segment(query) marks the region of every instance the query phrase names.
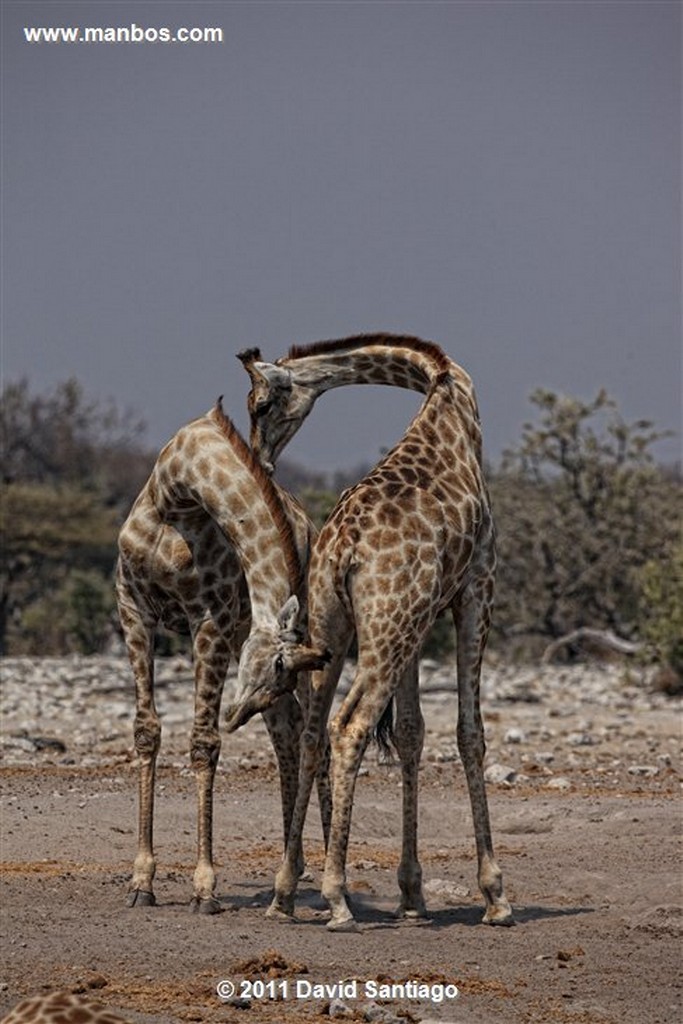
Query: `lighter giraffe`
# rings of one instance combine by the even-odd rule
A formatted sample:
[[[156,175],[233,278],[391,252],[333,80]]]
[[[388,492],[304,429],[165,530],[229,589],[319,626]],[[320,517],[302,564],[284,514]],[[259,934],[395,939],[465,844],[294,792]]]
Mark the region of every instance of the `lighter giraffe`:
[[[345,893],[345,866],[356,777],[367,743],[395,698],[394,741],[401,760],[403,788],[403,834],[398,879],[401,896],[399,916],[416,917],[426,914],[417,849],[418,771],[424,732],[418,689],[418,659],[426,634],[439,613],[450,608],[457,632],[458,742],[470,796],[478,860],[478,882],[486,904],[484,923],[511,925],[512,911],[503,891],[502,874],[494,857],[483,771],[485,748],[479,696],[481,664],[491,619],[495,565],[494,525],[482,469],[481,427],[471,378],[436,345],[406,336],[369,335],[294,349],[274,365],[262,362],[257,349],[240,356],[251,377],[252,446],[268,467],[304,420],[321,392],[346,383],[385,383],[426,392],[426,399],[401,440],[361,482],[343,494],[314,545],[309,570],[309,623],[311,644],[331,650],[330,667],[313,676],[311,701],[303,736],[299,791],[284,862],[277,876],[270,916],[292,916],[297,882],[296,853],[340,667],[354,628],[357,634],[358,656],[355,678],[330,726],[333,812],[322,889],[331,910],[329,929],[343,931],[357,928]]]
[[[131,1024],[130,1020],[111,1010],[86,996],[64,991],[25,998],[0,1020],[0,1024]]]
[[[254,692],[243,720],[262,710],[280,768],[285,841],[288,834],[297,786],[301,713],[293,692],[297,673],[323,664],[313,651],[302,644],[296,621],[305,603],[304,571],[312,538],[312,525],[293,498],[275,487],[218,403],[213,410],[182,428],[162,450],[152,472],[120,532],[116,600],[136,687],[135,746],[139,761],[138,847],[128,899],[129,906],[154,905],[153,881],[156,865],[153,847],[154,781],[162,726],[154,702],[154,636],[159,623],[174,629],[190,628],[194,661],[195,707],[190,753],[197,784],[198,806],[197,831],[198,853],[191,906],[205,914],[219,911],[212,847],[213,786],[221,742],[218,722],[224,682],[230,659],[267,638],[277,682],[275,704],[270,693],[267,704]],[[325,827],[330,816],[324,781],[320,781],[321,809]]]

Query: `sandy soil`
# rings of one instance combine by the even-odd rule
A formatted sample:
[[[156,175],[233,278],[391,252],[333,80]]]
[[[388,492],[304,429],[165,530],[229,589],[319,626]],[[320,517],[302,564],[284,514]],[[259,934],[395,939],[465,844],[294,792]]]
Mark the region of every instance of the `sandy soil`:
[[[681,901],[680,702],[657,701],[634,712],[631,733],[615,738],[608,726],[621,712],[605,703],[591,710],[590,728],[601,743],[560,742],[586,729],[586,702],[563,715],[554,757],[536,756],[551,741],[538,730],[551,709],[538,702],[492,700],[488,713],[491,749],[519,771],[515,781],[488,785],[496,848],[518,924],[510,930],[482,926],[471,821],[462,772],[443,724],[455,721],[449,699],[425,699],[428,738],[421,778],[420,847],[430,918],[414,925],[394,920],[400,815],[400,770],[380,765],[370,750],[358,785],[349,858],[349,882],[361,926],[359,934],[328,934],[319,889],[322,849],[315,805],[308,817],[306,852],[312,880],[301,884],[296,924],[278,924],[263,917],[282,846],[277,780],[260,721],[252,723],[226,743],[216,787],[216,845],[222,913],[208,918],[188,911],[194,852],[195,785],[172,739],[159,774],[155,841],[158,859],[156,908],[129,910],[124,903],[135,844],[135,770],[126,727],[73,758],[60,747],[26,742],[33,752],[7,758],[0,772],[2,820],[2,968],[0,974],[0,1014],[28,994],[64,987],[89,991],[134,1022],[229,1021],[313,1022],[341,1014],[342,1019],[480,1024],[552,1021],[571,1024],[668,1024],[681,1019]],[[423,984],[437,997],[440,985],[458,986],[457,998],[383,998],[365,987],[371,982]],[[244,1006],[219,1001],[216,985],[230,979],[240,994],[245,982],[264,981],[278,999],[258,998],[258,985]],[[316,986],[356,980],[356,998],[344,994],[341,1006]],[[43,720],[43,735],[61,737],[68,722],[57,715]],[[4,728],[16,736],[12,716]]]

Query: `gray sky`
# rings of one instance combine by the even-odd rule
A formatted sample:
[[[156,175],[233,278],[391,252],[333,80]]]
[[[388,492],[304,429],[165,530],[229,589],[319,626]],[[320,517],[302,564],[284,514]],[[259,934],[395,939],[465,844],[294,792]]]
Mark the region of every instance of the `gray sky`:
[[[288,345],[378,329],[414,333],[438,342],[473,375],[479,396],[487,452],[493,457],[519,437],[531,390],[540,385],[587,399],[606,386],[627,418],[652,417],[660,427],[681,431],[680,203],[681,175],[681,7],[677,2],[511,2],[43,3],[3,1],[3,375],[9,381],[25,375],[38,391],[76,374],[92,397],[113,399],[145,416],[154,447],[224,394],[226,409],[244,430],[247,377],[233,354],[257,344],[269,359],[284,354]],[[388,389],[353,388],[326,394],[285,454],[315,469],[351,467],[398,439],[419,397]],[[223,45],[29,45],[23,26],[131,26],[222,26]],[[660,446],[661,458],[676,458],[679,439]]]

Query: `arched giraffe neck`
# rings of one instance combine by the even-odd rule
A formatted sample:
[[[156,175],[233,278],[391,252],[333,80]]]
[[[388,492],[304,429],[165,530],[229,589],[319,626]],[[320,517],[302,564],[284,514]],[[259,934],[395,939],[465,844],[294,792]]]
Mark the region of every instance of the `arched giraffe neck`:
[[[318,394],[333,388],[354,384],[377,384],[403,388],[424,393],[428,391],[439,374],[455,366],[437,345],[408,335],[370,334],[338,340],[319,342],[306,346],[293,346],[287,357],[279,360],[276,365],[288,371],[294,384],[309,388]]]
[[[264,466],[271,471],[277,458],[310,413],[320,395],[330,389],[355,384],[376,384],[405,388],[427,394],[440,379],[446,375],[457,389],[461,401],[472,408],[476,417],[476,402],[471,378],[459,365],[450,359],[438,345],[408,335],[368,334],[339,340],[319,342],[304,347],[294,346],[287,356],[274,363],[263,362],[259,349],[246,350],[238,355],[253,382],[248,401],[251,423],[251,445]]]

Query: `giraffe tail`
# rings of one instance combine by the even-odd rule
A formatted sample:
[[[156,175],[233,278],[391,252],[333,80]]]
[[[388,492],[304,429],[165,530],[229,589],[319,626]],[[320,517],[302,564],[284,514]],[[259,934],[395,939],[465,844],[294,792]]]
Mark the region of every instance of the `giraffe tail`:
[[[393,763],[394,758],[393,755],[396,749],[394,735],[394,708],[395,700],[392,696],[385,708],[374,730],[373,737],[378,746],[380,754],[380,761],[383,763]]]

